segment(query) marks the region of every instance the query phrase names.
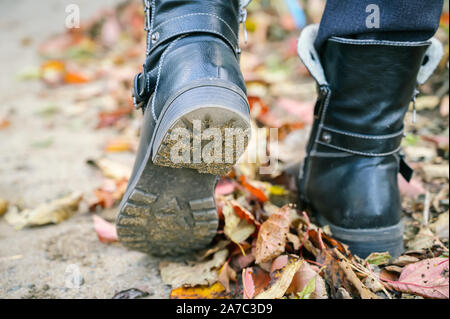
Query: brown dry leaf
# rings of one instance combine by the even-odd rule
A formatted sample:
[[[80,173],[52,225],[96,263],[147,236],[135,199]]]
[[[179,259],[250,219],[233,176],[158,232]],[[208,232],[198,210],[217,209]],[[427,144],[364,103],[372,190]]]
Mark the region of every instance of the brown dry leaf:
[[[401,267],[403,267],[409,264],[418,262],[420,260],[416,257],[407,255],[401,255],[392,261],[391,264],[394,265]]]
[[[224,286],[219,282],[217,282],[210,286],[203,285],[205,286],[189,287],[182,287],[172,290],[170,294],[170,299],[227,299],[228,297]]]
[[[268,288],[262,292],[255,296],[255,299],[275,299],[282,298],[291,284],[292,280],[294,276],[300,268],[303,263],[303,259],[293,259],[284,267],[280,270],[277,270]]]
[[[294,250],[298,250],[300,247],[301,243],[299,237],[296,235],[291,233],[287,233],[287,239],[293,246]]]
[[[290,209],[289,205],[285,205],[277,212],[271,215],[262,225],[259,231],[256,244],[256,248],[255,259],[257,264],[263,263],[271,260],[280,255],[285,250],[286,236],[289,231],[290,221]]]
[[[445,299],[449,298],[449,258],[431,258],[433,259],[428,259],[406,266],[402,271],[398,281],[389,281],[389,285],[394,289],[402,292],[416,294],[424,297],[433,298]]]
[[[423,165],[422,169],[424,174],[427,181],[430,181],[436,178],[444,178],[449,179],[449,166],[446,164],[426,164],[428,165]]]
[[[229,238],[234,242],[238,244],[243,242],[257,229],[254,225],[248,222],[244,219],[241,219],[236,213],[231,203],[227,202],[223,207],[222,212],[224,216],[225,222],[224,231],[225,235]]]
[[[449,95],[447,95],[443,97],[440,105],[440,113],[442,117],[445,117],[449,115]]]
[[[427,95],[429,96],[421,96],[417,97],[416,102],[416,109],[419,111],[427,109],[432,109],[436,108],[439,105],[440,99],[438,96]]]
[[[9,210],[5,216],[6,221],[17,229],[21,229],[25,227],[39,226],[53,223],[56,224],[73,216],[76,212],[83,196],[80,192],[74,192],[74,193],[59,199],[41,205],[34,209],[26,209],[20,212],[20,213],[14,210]]]
[[[126,179],[130,178],[131,172],[131,167],[115,161],[113,161],[107,158],[101,158],[99,159],[91,162],[99,168],[102,172],[105,177],[111,178],[115,180]]]
[[[94,190],[95,199],[89,203],[89,210],[94,211],[97,207],[108,208],[112,208],[116,201],[120,201],[124,195],[127,185],[127,179],[123,178],[125,179],[115,180],[108,179],[104,181],[104,185],[99,188]]]
[[[443,213],[438,216],[437,220],[430,224],[430,228],[436,235],[439,239],[449,239],[449,211]]]
[[[230,280],[232,281],[236,281],[237,277],[236,276],[236,272],[229,266],[229,262],[227,261],[222,267],[219,272],[219,275],[218,280],[225,288],[227,293],[231,292],[230,287]]]
[[[394,265],[390,265],[383,268],[387,271],[392,272],[401,273],[401,272],[403,268],[403,267],[398,266]]]
[[[343,254],[335,247],[333,250],[337,257],[340,258],[338,261],[340,267],[345,273],[347,278],[357,290],[359,294],[362,299],[381,299],[369,290],[360,280],[352,269],[349,261],[347,261]]]
[[[412,240],[408,241],[407,246],[408,250],[419,250],[428,249],[432,247],[436,242],[433,232],[427,227],[426,228],[425,226],[420,229],[418,233]]]
[[[211,255],[212,255],[220,250],[222,250],[231,243],[229,240],[220,240],[215,246],[204,250],[200,251],[196,256],[197,261],[203,261],[208,257]]]
[[[309,299],[328,299],[328,295],[326,289],[325,282],[321,276],[315,271],[313,269],[307,262],[304,262],[300,268],[294,276],[291,284],[286,292],[287,293],[297,293],[303,291],[303,290],[314,277],[315,279],[315,287]]]
[[[365,287],[353,271],[349,263],[343,258],[344,256],[336,249],[323,249],[317,258],[317,261],[325,266],[324,274],[325,278],[331,289],[331,293],[332,297],[337,297],[338,295],[339,288],[343,288],[353,296],[357,296],[364,298],[377,299],[378,297]]]
[[[162,280],[166,284],[176,288],[184,286],[211,285],[218,281],[218,271],[225,262],[229,252],[225,249],[215,253],[212,260],[207,261],[190,265],[183,263],[162,261],[164,262],[160,262],[159,267]]]
[[[1,198],[0,199],[0,216],[4,214],[7,210],[8,206],[8,202],[5,200]]]

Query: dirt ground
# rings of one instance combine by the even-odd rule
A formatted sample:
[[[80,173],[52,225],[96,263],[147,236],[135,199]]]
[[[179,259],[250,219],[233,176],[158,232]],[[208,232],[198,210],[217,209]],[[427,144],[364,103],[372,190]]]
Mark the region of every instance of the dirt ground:
[[[50,0],[42,1],[20,0],[16,1],[1,1],[0,6],[0,36],[2,47],[0,58],[2,69],[0,76],[0,112],[8,115],[12,123],[7,129],[0,131],[0,197],[24,207],[30,207],[73,191],[89,192],[98,187],[100,182],[99,173],[86,165],[86,160],[98,157],[106,140],[112,135],[112,131],[106,128],[93,134],[96,118],[96,110],[65,105],[66,98],[80,93],[80,87],[53,90],[38,82],[17,81],[17,75],[32,65],[39,65],[37,51],[38,45],[52,34],[64,31],[65,8],[68,3],[79,4],[82,21],[89,18],[105,5],[112,6],[120,1],[102,0],[93,1],[83,0],[72,1]],[[126,250],[118,244],[106,245],[99,241],[93,228],[92,215],[82,206],[77,215],[61,224],[17,231],[0,218],[0,298],[110,298],[117,292],[130,288],[138,288],[149,293],[149,298],[166,298],[170,290],[162,282],[158,273],[158,259],[141,253]],[[54,104],[59,110],[50,119],[36,115],[40,110]],[[102,216],[108,220],[114,220],[116,211],[112,209],[103,212]],[[131,164],[133,159],[132,153],[120,156],[121,161]],[[75,277],[81,282],[81,286],[71,285],[69,280]]]

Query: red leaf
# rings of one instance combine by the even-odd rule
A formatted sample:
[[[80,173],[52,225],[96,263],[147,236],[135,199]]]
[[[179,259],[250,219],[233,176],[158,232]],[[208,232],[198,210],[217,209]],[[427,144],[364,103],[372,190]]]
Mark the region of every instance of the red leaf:
[[[232,180],[228,179],[220,179],[217,184],[215,188],[215,196],[224,195],[232,194],[236,187],[236,183]]]
[[[449,258],[430,258],[404,267],[398,281],[387,281],[392,288],[399,291],[418,295],[429,298],[444,299],[449,298]]]
[[[116,230],[115,225],[112,224],[106,221],[100,217],[96,215],[93,216],[94,223],[94,227],[96,231],[97,235],[99,239],[102,243],[109,243],[118,241],[118,238]]]
[[[265,193],[260,189],[255,187],[248,182],[247,183],[246,179],[244,175],[241,175],[240,178],[240,182],[243,187],[247,190],[261,202],[263,203],[267,201],[268,199]]]

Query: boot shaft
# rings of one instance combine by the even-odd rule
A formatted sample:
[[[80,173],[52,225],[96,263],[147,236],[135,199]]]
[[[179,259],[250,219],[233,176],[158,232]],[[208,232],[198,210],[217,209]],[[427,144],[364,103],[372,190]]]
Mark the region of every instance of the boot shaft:
[[[369,135],[383,135],[399,133],[403,128],[403,119],[414,93],[417,82],[417,76],[426,51],[429,46],[429,42],[405,42],[349,40],[340,38],[330,38],[325,45],[321,57],[325,75],[331,90],[331,96],[323,124],[334,129]]]
[[[188,34],[210,34],[219,37],[229,45],[234,51],[239,52],[238,43],[239,25],[241,21],[241,10],[239,0],[188,0],[184,1],[176,0],[147,0],[149,7],[146,7],[148,36],[147,43],[147,55],[151,54],[160,46],[168,43],[180,36]]]

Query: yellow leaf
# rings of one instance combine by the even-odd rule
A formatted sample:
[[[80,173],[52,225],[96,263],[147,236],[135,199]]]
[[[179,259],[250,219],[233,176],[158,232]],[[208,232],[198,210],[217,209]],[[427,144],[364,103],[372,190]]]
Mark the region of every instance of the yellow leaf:
[[[128,151],[131,149],[131,145],[129,141],[121,139],[116,139],[111,141],[110,141],[105,148],[106,151],[109,152],[119,152]]]
[[[171,299],[227,299],[229,298],[226,292],[225,287],[219,282],[217,282],[211,286],[182,287],[172,290],[170,296]]]

